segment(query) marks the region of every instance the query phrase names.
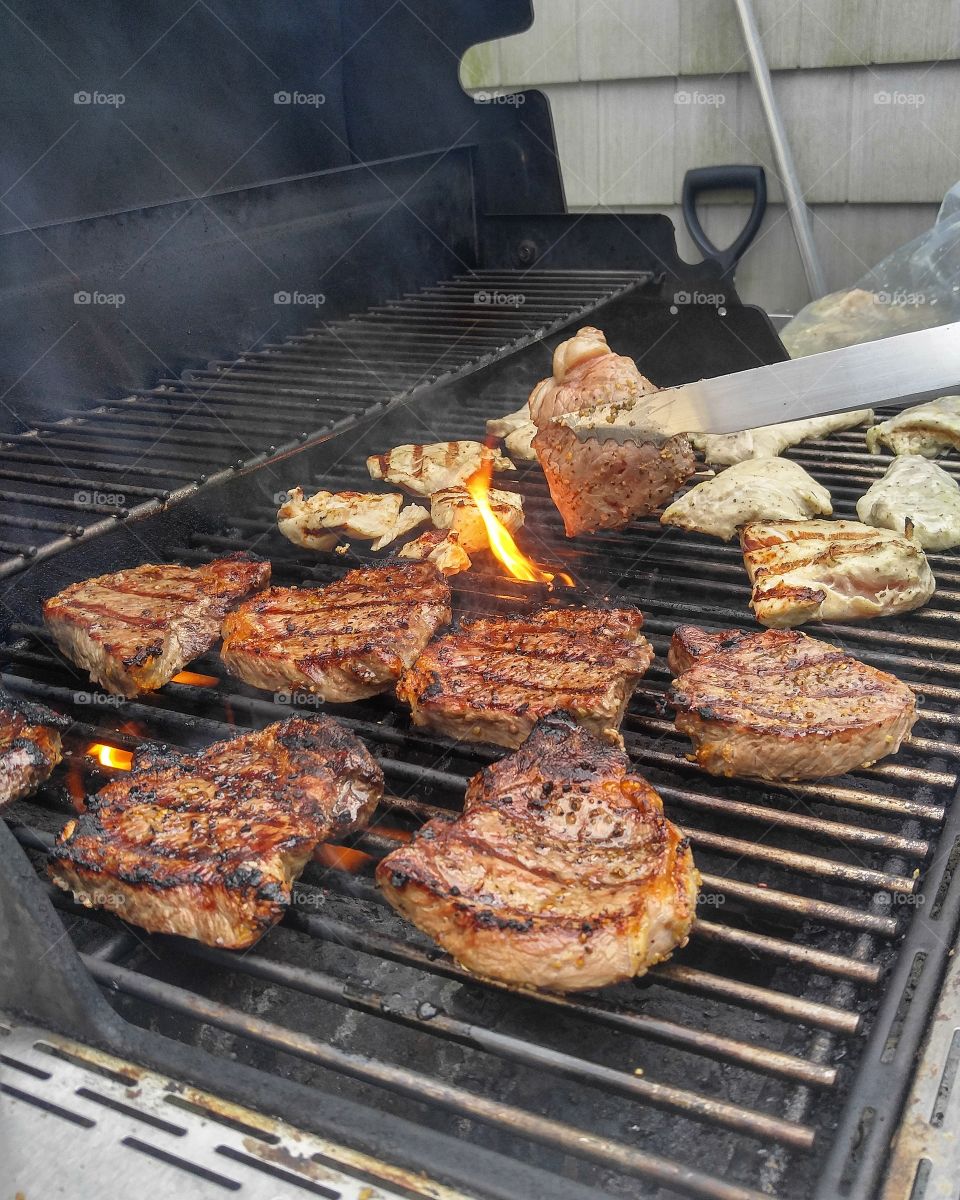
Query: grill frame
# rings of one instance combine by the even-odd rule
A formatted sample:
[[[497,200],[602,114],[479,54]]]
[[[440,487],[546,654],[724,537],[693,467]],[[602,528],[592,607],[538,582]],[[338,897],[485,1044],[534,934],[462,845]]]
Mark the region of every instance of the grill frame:
[[[924,1015],[934,999],[946,958],[935,942],[942,928],[954,929],[960,910],[960,889],[952,877],[946,851],[960,836],[956,804],[901,800],[901,820],[944,818],[937,852],[925,876],[921,894],[932,902],[915,910],[893,970],[887,992],[874,1019],[854,1091],[858,1103],[845,1105],[843,1120],[818,1187],[821,1199],[842,1195],[868,1197],[884,1161],[886,1141],[899,1112],[902,1095],[909,1080],[909,1067],[923,1030]],[[19,929],[18,922],[26,910],[38,905],[42,913],[33,912],[11,959],[12,994],[3,1001],[73,1036],[84,1036],[96,1044],[212,1087],[227,1088],[218,1072],[223,1060],[201,1061],[203,1052],[194,1047],[179,1046],[175,1052],[167,1040],[124,1021],[102,998],[93,980],[113,986],[140,986],[126,976],[120,963],[130,947],[119,937],[106,947],[103,957],[81,959],[63,942],[49,949],[64,928],[50,909],[49,895],[32,874],[28,886],[22,873],[10,890],[0,885],[0,907],[12,903],[7,891],[24,896],[17,904],[17,921],[9,919],[6,926]],[[457,404],[467,404],[474,435],[483,431],[477,424],[479,413],[495,416],[516,406],[520,382],[532,369],[541,373],[547,360],[544,346],[533,341],[525,349],[502,355],[459,380],[447,380],[419,392],[416,396],[383,408],[356,424],[354,434],[305,448],[300,455],[283,460],[287,485],[313,478],[349,444],[350,466],[340,485],[361,479],[363,451],[357,439],[376,437],[380,449],[404,439],[400,433],[412,415],[428,421],[440,402],[445,403],[444,416],[435,420],[437,435],[462,436],[465,432]],[[169,548],[194,541],[199,547],[179,556],[188,561],[209,557],[213,553],[250,543],[249,530],[222,536],[222,513],[249,513],[252,506],[267,504],[263,486],[258,499],[252,486],[264,473],[250,470],[241,477],[236,475],[208,495],[217,497],[215,506],[206,507],[196,495],[173,509],[117,531],[86,546],[75,546],[45,563],[32,576],[36,589],[33,596],[8,591],[7,598],[16,604],[21,620],[35,620],[37,596],[51,593],[73,578],[142,561],[144,542]],[[814,966],[824,967],[834,979],[826,1007],[803,996],[789,996],[782,1001],[796,1015],[803,1015],[811,1026],[805,1078],[794,1078],[791,1099],[783,1101],[792,1121],[802,1126],[812,1095],[810,1088],[829,1088],[826,1077],[832,1069],[833,1036],[853,1036],[857,1028],[848,1018],[852,982],[868,984],[875,974],[869,961],[873,935],[887,936],[891,931],[883,913],[857,913],[849,906],[839,906],[830,912],[822,896],[799,908],[768,888],[763,902],[773,910],[830,922],[833,928],[858,932],[857,955],[818,957],[806,950],[799,955],[798,965],[804,969]],[[483,1194],[497,1195],[497,1171],[486,1172],[486,1151],[470,1155],[468,1164],[460,1142],[452,1144],[448,1135],[437,1133],[435,1146],[421,1129],[417,1140],[408,1140],[406,1128],[399,1132],[394,1121],[386,1121],[391,1131],[377,1141],[375,1125],[384,1115],[378,1111],[375,1118],[355,1126],[355,1137],[385,1157],[400,1155],[396,1160],[415,1166],[412,1147],[430,1156],[419,1161],[442,1164],[444,1177]],[[671,1179],[673,1189],[705,1195],[746,1197],[750,1192],[732,1185],[724,1192],[718,1180],[704,1180],[688,1167],[628,1155],[625,1160],[615,1148],[595,1146],[596,1156],[615,1162],[619,1153],[625,1166],[647,1178]],[[596,317],[616,345],[623,344],[630,328],[635,342],[624,347],[636,353],[638,314],[663,316],[663,304],[634,290],[601,306]],[[303,1089],[297,1089],[296,1098],[285,1081],[267,1080],[233,1063],[237,1073],[230,1078],[238,1087],[232,1094],[239,1100],[248,1099],[254,1090],[273,1111],[302,1113],[305,1100]],[[909,895],[908,876],[923,849],[907,824],[908,836],[887,844],[888,833],[878,830],[882,840],[872,848],[887,851],[886,879],[869,877],[874,884],[885,882],[901,896]],[[826,443],[828,474],[838,474],[831,463],[839,464],[848,483],[834,492],[846,505],[856,490],[852,482],[872,467],[877,473],[884,464],[883,458],[860,463],[850,459],[849,439],[841,436]],[[720,935],[730,952],[774,953],[789,960],[793,952],[788,945],[774,944],[753,932],[719,934],[701,923],[701,932],[714,939]],[[732,578],[736,553],[707,540],[686,537],[683,544],[716,564],[717,587],[723,590],[723,577]],[[651,632],[659,638],[675,624],[676,604],[664,600],[648,603],[641,601]],[[331,556],[318,556],[318,566],[306,568],[294,558],[299,576],[319,582],[343,571],[343,561]],[[885,635],[877,626],[847,627],[852,649],[865,653],[878,645]],[[666,383],[678,382],[679,366],[666,355],[650,364],[639,354],[642,369]],[[660,972],[675,987],[705,987],[705,980],[694,970],[671,965]],[[247,706],[247,717],[260,725],[265,723],[272,708],[274,720],[290,709],[277,711],[268,699],[234,700]],[[891,1026],[900,1020],[897,1011],[909,989],[914,997],[903,1021],[895,1052],[882,1061]],[[720,605],[699,607],[709,619],[723,621],[730,612],[743,624],[747,613],[725,599]],[[868,804],[865,792],[859,799],[864,821],[892,812],[879,794]],[[841,1183],[851,1151],[858,1141],[864,1146],[851,1184]],[[654,783],[663,791],[669,812],[675,816],[677,806],[682,800],[675,783],[664,787],[655,776]],[[384,839],[368,832],[353,843],[359,848],[376,853],[384,851]],[[583,1135],[575,1129],[559,1131],[541,1128],[538,1135],[557,1144]],[[657,769],[657,754],[673,763],[676,755],[654,750],[641,756],[640,770]],[[779,1161],[774,1148],[769,1155],[767,1183],[783,1175],[787,1160]],[[918,952],[927,953],[929,966],[917,981],[910,978],[910,965]],[[22,865],[22,854],[0,834],[0,860],[9,857]],[[542,493],[535,503],[527,502],[532,529],[546,511]],[[296,927],[322,934],[321,928],[296,912],[287,920]],[[894,770],[889,779],[899,785],[923,782],[922,777]],[[703,328],[716,330],[723,320],[716,312],[698,315]],[[806,462],[823,453],[822,447],[800,447],[795,456]],[[201,720],[193,724],[210,740],[224,731]],[[859,1127],[865,1106],[876,1108],[873,1123],[865,1133]],[[646,1035],[655,1037],[677,1037],[677,1032],[647,1024]],[[331,1129],[329,1105],[316,1115],[316,1128]],[[39,975],[23,974],[23,964],[42,959],[45,968]],[[740,801],[740,810],[726,806],[736,819],[751,819],[748,803]],[[818,868],[824,888],[829,886],[831,871],[825,856]],[[430,771],[421,771],[415,760],[409,764],[408,777],[432,778]],[[741,899],[745,894],[756,908],[760,889],[749,890],[741,879]],[[946,880],[950,881],[934,918],[932,901]],[[831,802],[848,806],[855,797],[838,790]],[[749,842],[744,846],[763,861],[763,842]],[[238,518],[254,528],[264,526],[263,515]],[[99,726],[95,720],[83,733],[85,740],[94,740]],[[662,1104],[664,1096],[640,1087],[639,1093]],[[835,828],[820,828],[818,833],[837,834],[840,827],[828,817],[827,823]],[[429,969],[450,975],[451,967],[432,962]],[[124,705],[125,714],[141,715],[137,703]],[[709,838],[700,844],[708,855],[717,847]],[[191,1002],[179,997],[172,998],[187,1013]],[[808,823],[802,826],[803,836],[811,836],[818,832]],[[543,1179],[530,1175],[530,1187],[543,1186]],[[388,942],[376,947],[387,958],[391,948]],[[515,596],[518,587],[511,585],[499,590]],[[643,522],[636,537],[645,538],[649,532]],[[30,847],[31,834],[21,831],[20,838]],[[742,1000],[749,992],[735,986],[733,990]],[[500,1118],[515,1121],[515,1116],[501,1109]],[[629,586],[632,572],[624,571],[621,577]],[[572,553],[589,558],[591,552],[573,549]],[[566,330],[558,330],[550,341],[560,340]],[[787,1064],[781,1063],[772,1075],[782,1074]],[[572,1185],[572,1195],[584,1194],[578,1185]],[[655,729],[658,717],[644,719]],[[725,999],[722,989],[713,993],[715,999]],[[689,339],[690,328],[681,331],[683,339]],[[941,688],[945,699],[950,690],[945,683]],[[652,342],[648,324],[640,323]],[[463,577],[465,587],[470,588],[470,575]],[[607,1024],[618,1022],[605,1013]],[[64,908],[63,898],[57,896],[58,907]],[[15,626],[11,631],[15,639],[20,633]],[[292,476],[294,469],[301,470],[298,479]],[[108,733],[103,739],[117,743]],[[209,1017],[224,1016],[211,1010]],[[316,1090],[308,1092],[315,1103]],[[338,1136],[343,1136],[342,1127],[337,1124]],[[531,549],[542,557],[535,543]],[[314,1053],[306,1045],[303,1053]],[[859,1097],[870,1097],[870,1105]]]

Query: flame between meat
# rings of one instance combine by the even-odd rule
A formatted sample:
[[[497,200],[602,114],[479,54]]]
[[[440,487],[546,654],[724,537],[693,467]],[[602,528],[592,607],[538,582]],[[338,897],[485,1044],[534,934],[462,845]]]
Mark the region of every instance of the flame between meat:
[[[495,557],[504,565],[513,577],[523,581],[551,583],[556,579],[565,584],[572,586],[573,580],[563,572],[555,574],[543,569],[522,553],[511,534],[501,523],[491,508],[488,498],[492,471],[489,462],[464,482],[484,523],[490,548]]]
[[[217,677],[187,671],[183,671],[172,677],[171,682],[200,687],[213,687],[218,685],[220,681]]]
[[[103,766],[121,770],[131,770],[133,758],[133,753],[105,744],[96,743],[89,746],[86,751],[87,756],[95,758]]]

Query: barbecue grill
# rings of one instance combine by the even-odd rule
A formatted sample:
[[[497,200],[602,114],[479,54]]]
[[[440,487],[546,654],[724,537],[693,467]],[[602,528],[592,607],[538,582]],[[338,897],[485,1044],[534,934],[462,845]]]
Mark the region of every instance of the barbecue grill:
[[[364,457],[402,442],[483,436],[485,419],[514,410],[548,369],[552,348],[581,324],[596,324],[656,382],[668,386],[785,357],[765,315],[743,305],[714,262],[681,263],[665,217],[565,214],[545,102],[477,105],[458,88],[455,65],[467,45],[519,30],[531,13],[521,0],[479,14],[477,5],[422,2],[297,9],[280,30],[269,12],[215,14],[270,67],[276,87],[310,82],[310,53],[328,70],[321,123],[265,140],[242,184],[194,203],[177,196],[135,205],[127,160],[105,175],[95,217],[29,212],[35,233],[9,232],[1,366],[7,391],[0,498],[4,686],[72,716],[64,763],[35,796],[9,807],[0,826],[0,1058],[7,1112],[52,1132],[73,1179],[96,1147],[114,1181],[158,1169],[158,1190],[269,1195],[585,1198],[589,1196],[867,1197],[877,1193],[928,1019],[938,1002],[958,917],[956,786],[960,741],[960,566],[954,554],[929,556],[940,586],[929,607],[895,620],[823,629],[826,637],[915,687],[922,718],[898,757],[847,777],[787,786],[707,778],[692,764],[662,705],[668,638],[677,623],[749,627],[748,588],[737,549],[644,520],[625,530],[567,542],[536,463],[507,478],[524,496],[527,523],[517,539],[533,559],[570,574],[574,587],[518,583],[490,559],[452,580],[458,614],[593,600],[639,604],[657,655],[624,720],[626,748],[692,842],[704,886],[691,944],[640,980],[586,996],[534,995],[474,979],[387,908],[372,885],[372,865],[429,816],[458,809],[467,779],[500,752],[416,731],[392,698],[326,708],[365,741],[384,767],[388,792],[371,826],[308,866],[283,924],[242,955],[142,933],[107,911],[85,911],[45,881],[43,856],[77,800],[117,775],[133,747],[154,742],[190,748],[315,707],[307,695],[270,696],[227,678],[214,652],[155,694],[116,704],[61,658],[39,626],[39,601],[74,580],[150,560],[196,563],[239,549],[270,558],[276,582],[322,585],[372,557],[353,544],[345,554],[301,552],[276,532],[276,505],[288,487],[364,488]],[[889,464],[852,431],[789,452],[831,490],[839,517]],[[131,297],[120,324],[76,323],[75,287],[112,294],[123,271]],[[906,1188],[931,1177],[933,1153],[915,1133],[896,1161]],[[77,15],[55,4],[34,26],[60,50]],[[231,132],[252,110],[223,101],[241,91],[227,55],[219,112]],[[429,114],[399,101],[411,63],[432,88]],[[171,32],[186,79],[200,68],[194,35]],[[948,1117],[952,1076],[933,1059],[939,1129]],[[38,1137],[12,1152],[42,1178],[45,1146]],[[308,315],[276,293],[325,295]],[[30,373],[41,328],[55,344]],[[36,317],[25,340],[22,328],[24,292]],[[36,240],[76,271],[69,281]],[[949,1036],[929,1051],[954,1062]],[[118,50],[118,14],[102,35]]]

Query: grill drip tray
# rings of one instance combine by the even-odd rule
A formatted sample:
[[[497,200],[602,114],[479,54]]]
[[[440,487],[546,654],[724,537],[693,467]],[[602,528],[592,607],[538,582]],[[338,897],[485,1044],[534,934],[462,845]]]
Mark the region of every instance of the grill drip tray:
[[[393,1166],[136,1065],[28,1025],[0,1017],[0,1119],[4,1133],[5,1184],[9,1194],[95,1200],[107,1195],[191,1196],[197,1200],[234,1194],[250,1200],[276,1200],[315,1196],[336,1200],[402,1200],[420,1196],[432,1200],[463,1200],[463,1194],[418,1174]]]

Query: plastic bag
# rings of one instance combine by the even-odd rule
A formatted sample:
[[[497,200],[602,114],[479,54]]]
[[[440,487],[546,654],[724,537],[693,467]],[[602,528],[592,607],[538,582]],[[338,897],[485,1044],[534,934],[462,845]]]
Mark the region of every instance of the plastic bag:
[[[849,288],[832,293],[809,303],[781,330],[781,339],[793,358],[960,320],[960,182],[946,193],[933,228],[895,251]]]

